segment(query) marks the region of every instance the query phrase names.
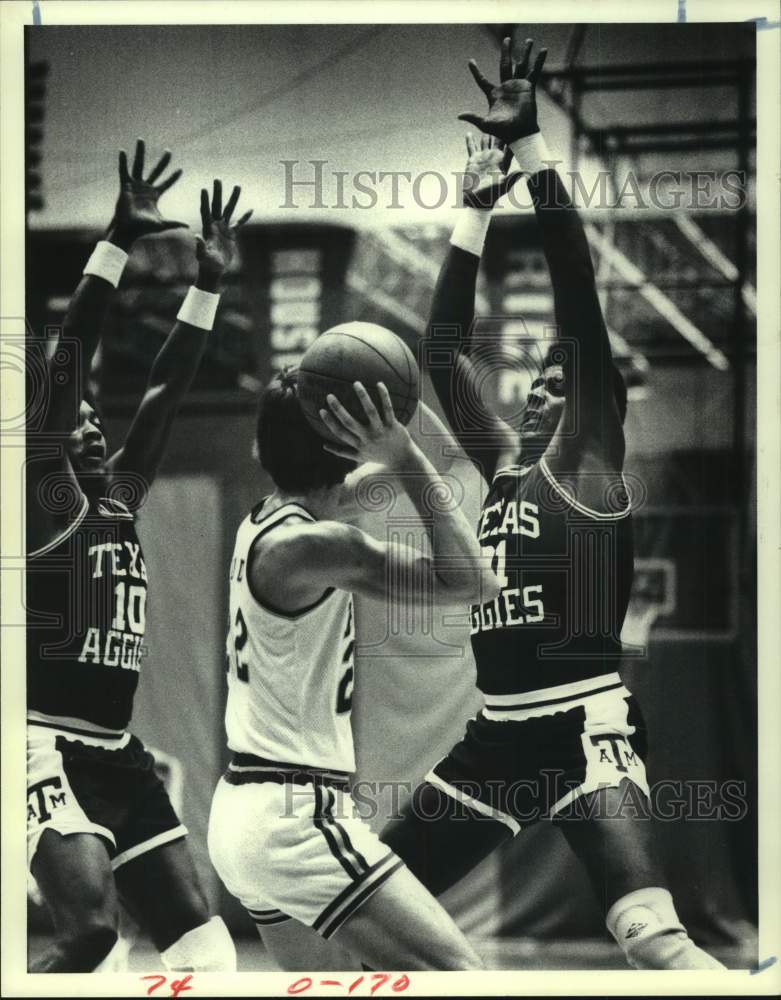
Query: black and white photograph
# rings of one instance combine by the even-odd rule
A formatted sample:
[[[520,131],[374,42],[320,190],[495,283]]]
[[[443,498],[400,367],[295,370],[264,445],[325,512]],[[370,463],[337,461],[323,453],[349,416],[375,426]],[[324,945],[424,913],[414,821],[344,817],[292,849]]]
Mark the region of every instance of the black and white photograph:
[[[780,585],[779,3],[508,3],[2,2],[2,423],[3,996],[64,996],[719,995],[775,995],[781,990],[778,675]]]

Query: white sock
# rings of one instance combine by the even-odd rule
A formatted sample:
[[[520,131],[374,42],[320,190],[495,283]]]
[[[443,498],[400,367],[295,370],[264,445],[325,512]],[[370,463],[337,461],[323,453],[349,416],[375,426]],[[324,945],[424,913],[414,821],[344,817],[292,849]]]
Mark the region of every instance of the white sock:
[[[692,942],[677,915],[671,895],[668,891],[659,887],[649,887],[627,894],[612,905],[606,916],[607,927],[623,951],[629,964],[635,969],[720,969],[725,967]]]
[[[161,958],[166,968],[171,971],[193,972],[198,971],[236,971],[237,965],[235,947],[228,931],[221,917],[213,916],[208,922],[187,932],[161,954]]]

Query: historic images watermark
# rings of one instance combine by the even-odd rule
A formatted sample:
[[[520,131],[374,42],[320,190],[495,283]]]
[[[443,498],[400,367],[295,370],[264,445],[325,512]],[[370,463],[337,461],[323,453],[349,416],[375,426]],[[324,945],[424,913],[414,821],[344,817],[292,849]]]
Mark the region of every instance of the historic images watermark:
[[[283,197],[279,205],[280,209],[403,209],[411,207],[434,210],[461,206],[464,193],[473,190],[477,183],[477,175],[461,172],[447,174],[432,169],[414,174],[410,171],[361,169],[351,171],[330,169],[327,160],[281,160]],[[701,170],[687,171],[666,169],[642,176],[631,169],[618,179],[608,170],[600,169],[590,173],[561,170],[562,161],[551,160],[549,165],[560,170],[569,183],[573,204],[580,209],[633,209],[661,211],[739,210],[746,202],[746,175],[738,170]],[[530,209],[534,206],[525,184],[515,184],[505,195],[506,202],[516,209]]]
[[[356,810],[363,820],[370,822],[379,818],[384,822],[401,819],[403,810],[426,822],[438,822],[444,819],[463,822],[492,821],[507,815],[522,827],[555,817],[558,821],[590,819],[607,820],[639,819],[660,822],[739,822],[745,818],[749,809],[746,781],[734,779],[717,781],[709,779],[664,779],[648,784],[648,793],[629,776],[613,789],[617,794],[607,796],[583,793],[580,779],[566,778],[563,771],[543,768],[535,779],[461,781],[452,794],[441,794],[432,798],[413,794],[419,782],[358,780],[352,784],[349,797],[336,797],[332,812],[335,819],[344,819]],[[282,818],[294,816],[298,801],[311,801],[311,788],[290,782],[285,784]]]

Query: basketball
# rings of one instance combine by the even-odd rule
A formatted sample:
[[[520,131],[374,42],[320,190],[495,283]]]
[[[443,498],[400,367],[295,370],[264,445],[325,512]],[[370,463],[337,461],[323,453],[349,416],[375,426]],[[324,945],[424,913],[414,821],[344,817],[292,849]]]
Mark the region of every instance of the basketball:
[[[397,419],[405,425],[410,421],[418,402],[419,371],[415,358],[399,336],[384,327],[369,322],[347,322],[325,331],[306,351],[299,366],[298,387],[299,399],[307,419],[322,437],[334,438],[320,418],[319,409],[328,409],[326,395],[332,392],[353,416],[365,423],[365,412],[352,386],[358,380],[365,386],[378,410],[382,412],[376,384],[382,381],[387,387]]]

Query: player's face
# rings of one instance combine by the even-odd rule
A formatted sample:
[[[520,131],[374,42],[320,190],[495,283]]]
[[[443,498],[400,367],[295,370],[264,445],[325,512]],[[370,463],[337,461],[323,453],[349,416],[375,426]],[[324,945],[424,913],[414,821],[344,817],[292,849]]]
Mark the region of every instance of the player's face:
[[[98,472],[103,469],[106,458],[106,440],[103,433],[102,424],[94,408],[87,401],[82,401],[79,413],[79,425],[69,436],[67,444],[69,458],[75,471],[92,472]]]
[[[532,383],[520,427],[522,437],[527,443],[546,442],[554,433],[559,423],[564,407],[565,399],[564,390],[565,386],[563,368],[559,365],[549,365]]]

